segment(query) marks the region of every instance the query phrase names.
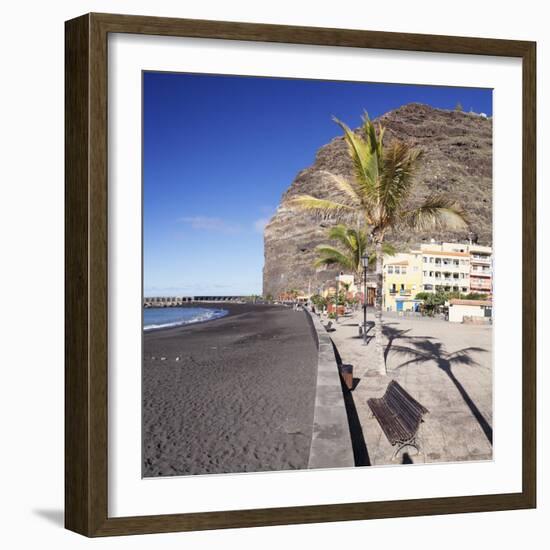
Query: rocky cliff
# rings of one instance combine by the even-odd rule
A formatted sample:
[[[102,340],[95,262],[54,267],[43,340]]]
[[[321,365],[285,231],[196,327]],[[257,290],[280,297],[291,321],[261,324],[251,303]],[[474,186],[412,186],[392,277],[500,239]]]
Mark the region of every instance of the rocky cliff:
[[[442,110],[419,104],[408,104],[377,119],[386,127],[385,141],[396,137],[424,151],[424,157],[416,179],[416,184],[411,203],[419,203],[431,193],[440,192],[452,196],[468,213],[471,231],[480,244],[492,244],[492,120],[476,114]],[[263,294],[277,296],[280,292],[294,288],[305,291],[316,288],[323,282],[334,279],[338,269],[317,271],[313,266],[316,245],[327,243],[326,230],[336,220],[320,219],[317,215],[290,210],[285,203],[293,195],[306,193],[321,198],[337,198],[337,193],[330,179],[320,172],[326,171],[352,178],[352,168],[343,137],[337,137],[318,150],[314,163],[300,172],[284,194],[276,213],[267,225],[264,234],[264,249]],[[468,232],[461,233],[445,231],[425,233],[408,232],[390,234],[387,238],[401,250],[406,250],[412,245],[432,239],[450,241],[468,239]]]

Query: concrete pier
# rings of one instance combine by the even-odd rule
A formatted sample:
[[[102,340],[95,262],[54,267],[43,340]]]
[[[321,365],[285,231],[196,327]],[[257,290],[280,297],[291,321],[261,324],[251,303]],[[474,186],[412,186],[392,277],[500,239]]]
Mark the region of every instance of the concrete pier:
[[[226,302],[239,303],[244,303],[249,301],[251,297],[245,296],[205,296],[171,297],[166,297],[145,297],[143,301],[143,305],[145,308],[156,307],[176,307],[191,303],[222,303]]]

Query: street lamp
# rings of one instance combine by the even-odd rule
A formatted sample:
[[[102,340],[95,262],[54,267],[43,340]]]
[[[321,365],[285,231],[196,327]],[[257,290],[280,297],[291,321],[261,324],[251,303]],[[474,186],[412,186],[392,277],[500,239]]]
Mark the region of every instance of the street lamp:
[[[366,320],[367,310],[367,272],[369,260],[369,254],[365,251],[361,258],[363,269],[363,316],[363,344],[367,346],[367,339],[366,332],[367,324]]]
[[[343,272],[339,272],[341,273],[336,277],[336,285],[335,306],[335,316],[334,318],[336,323],[338,323],[338,315],[339,289],[339,285],[340,275],[344,273]]]

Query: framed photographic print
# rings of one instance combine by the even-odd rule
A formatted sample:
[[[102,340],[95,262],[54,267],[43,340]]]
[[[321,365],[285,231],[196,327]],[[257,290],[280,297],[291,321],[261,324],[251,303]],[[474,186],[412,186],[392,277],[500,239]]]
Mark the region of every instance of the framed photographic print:
[[[536,506],[535,46],[532,42],[100,14],[89,14],[66,22],[66,528],[88,536],[99,536],[531,508]]]

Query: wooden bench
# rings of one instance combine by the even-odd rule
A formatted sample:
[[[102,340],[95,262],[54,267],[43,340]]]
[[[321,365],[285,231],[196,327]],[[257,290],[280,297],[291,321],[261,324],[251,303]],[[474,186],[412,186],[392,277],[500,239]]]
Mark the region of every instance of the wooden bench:
[[[392,380],[388,385],[382,398],[369,398],[367,403],[373,415],[377,420],[391,445],[398,446],[392,457],[392,462],[404,447],[413,446],[420,453],[420,447],[417,441],[417,436],[420,425],[423,421],[423,416],[429,411],[404,390],[398,382]]]

